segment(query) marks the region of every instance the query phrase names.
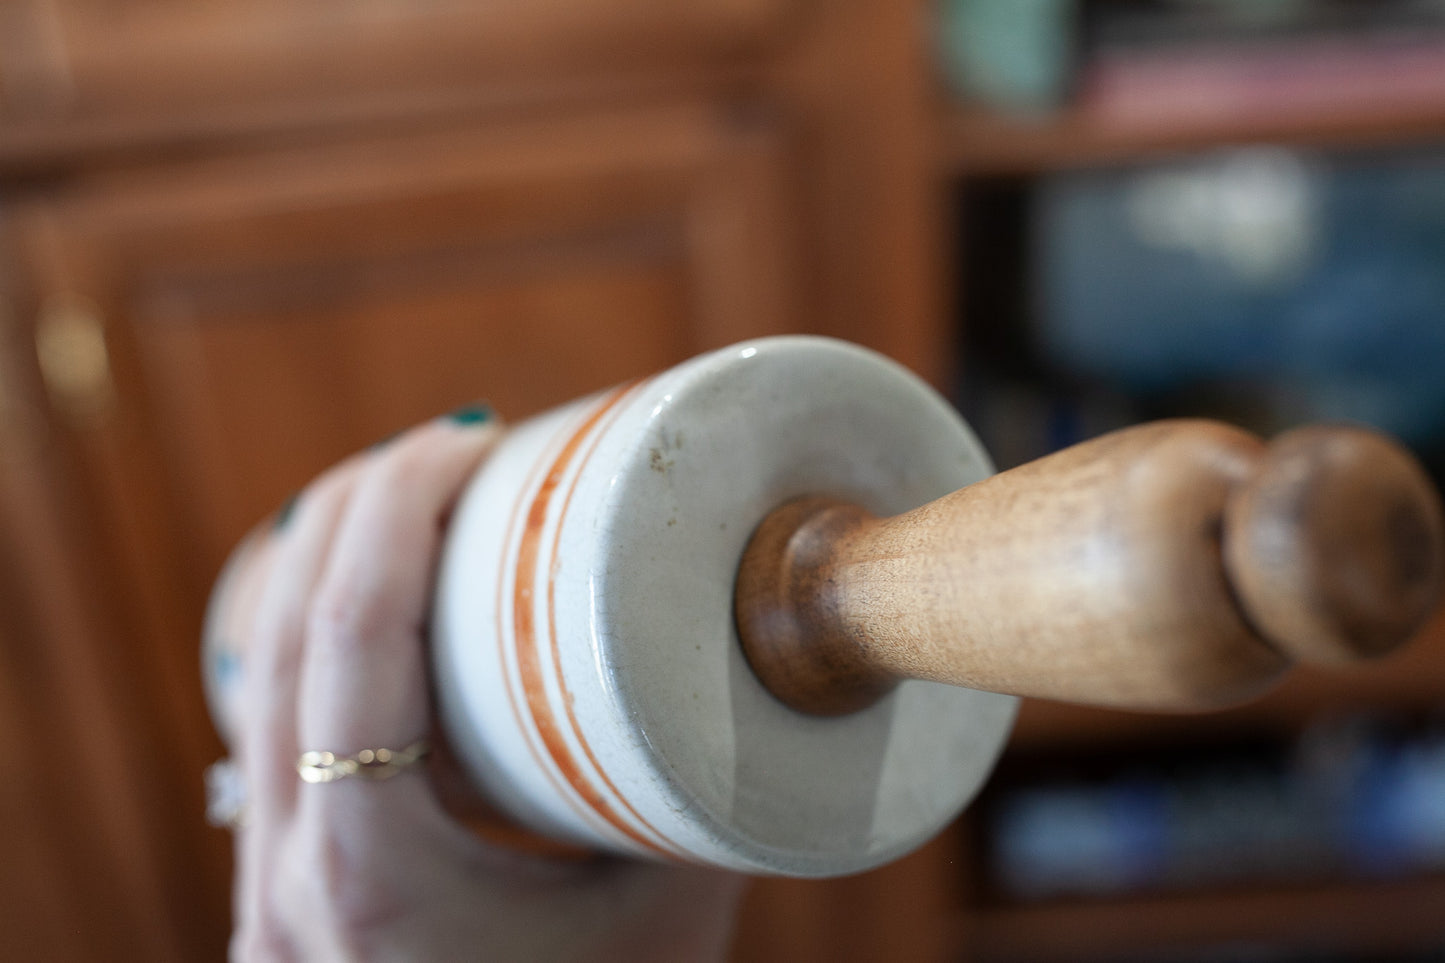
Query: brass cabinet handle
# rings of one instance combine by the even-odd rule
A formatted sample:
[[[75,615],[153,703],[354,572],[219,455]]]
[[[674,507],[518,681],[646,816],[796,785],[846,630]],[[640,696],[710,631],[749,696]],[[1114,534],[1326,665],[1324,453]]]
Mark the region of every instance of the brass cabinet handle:
[[[75,293],[62,293],[52,297],[44,304],[35,328],[35,339],[40,371],[52,403],[76,427],[94,427],[103,421],[114,407],[115,393],[103,318],[98,306],[89,299]]]

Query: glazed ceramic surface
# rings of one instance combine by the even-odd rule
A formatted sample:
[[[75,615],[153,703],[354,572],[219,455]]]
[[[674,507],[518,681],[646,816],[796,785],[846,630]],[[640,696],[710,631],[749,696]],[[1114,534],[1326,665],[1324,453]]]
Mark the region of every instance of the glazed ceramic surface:
[[[883,357],[841,342],[799,337],[760,340],[705,355],[655,377],[604,392],[526,422],[514,429],[470,486],[456,514],[441,574],[434,627],[436,670],[444,724],[477,785],[516,820],[543,833],[624,854],[686,860],[751,872],[817,876],[855,872],[884,863],[925,842],[958,813],[985,780],[1013,721],[1014,698],[911,680],[865,711],[841,718],[811,717],[786,708],[763,689],[746,664],[734,629],[732,599],[737,564],[752,530],[770,510],[796,495],[827,494],[854,500],[882,516],[903,512],[991,474],[987,457],[957,413],[916,377]]]

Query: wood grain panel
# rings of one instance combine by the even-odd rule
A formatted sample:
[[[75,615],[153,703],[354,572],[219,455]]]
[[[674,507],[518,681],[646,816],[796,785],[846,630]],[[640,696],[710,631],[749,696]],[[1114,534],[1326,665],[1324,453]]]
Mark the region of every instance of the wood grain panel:
[[[239,4],[215,0],[187,4],[152,0],[120,4],[99,0],[10,0],[0,18],[9,38],[0,70],[6,92],[0,108],[12,123],[91,124],[150,118],[152,124],[188,125],[269,112],[283,116],[306,102],[347,112],[360,104],[426,91],[440,96],[475,87],[556,86],[565,79],[621,72],[638,75],[761,54],[784,33],[793,5],[785,0],[716,0],[682,5],[661,0],[578,0],[568,3],[502,0],[482,4],[445,0],[406,4],[333,0],[300,4],[271,0]]]
[[[0,739],[6,747],[7,776],[0,797],[0,816],[11,829],[0,886],[0,959],[186,960],[197,952],[218,953],[222,945],[212,921],[223,904],[224,849],[216,838],[196,851],[193,837],[175,832],[175,807],[200,805],[200,786],[174,778],[174,742],[158,729],[153,706],[162,693],[146,660],[127,649],[125,632],[115,632],[120,612],[100,547],[88,530],[94,520],[77,488],[77,475],[44,418],[35,371],[12,318],[0,314],[0,371],[12,396],[11,416],[0,424]]]
[[[55,444],[75,485],[56,505],[82,528],[64,534],[100,576],[98,610],[105,623],[74,628],[76,651],[125,668],[89,678],[57,669],[65,721],[87,726],[101,722],[120,744],[93,785],[72,790],[78,809],[47,815],[49,829],[73,835],[76,858],[94,859],[152,921],[139,931],[166,944],[129,954],[136,959],[208,959],[224,941],[229,873],[226,836],[201,825],[201,770],[219,751],[202,704],[196,666],[200,616],[215,571],[242,533],[323,467],[409,424],[483,396],[516,418],[736,339],[796,328],[787,126],[769,114],[680,104],[525,122],[498,128],[220,156],[140,170],[97,172],[12,202],[9,222],[17,262],[29,280],[13,332],[29,338],[33,319],[58,298],[91,306],[104,330],[115,400],[101,415],[68,422],[57,408]],[[112,798],[130,821],[90,840],[85,814]],[[81,934],[103,940],[124,918],[91,918]],[[82,592],[72,580],[46,600],[47,612]],[[77,896],[54,897],[73,920],[87,917]],[[53,632],[45,628],[20,651],[33,656]],[[15,805],[20,813],[37,806],[33,792]]]

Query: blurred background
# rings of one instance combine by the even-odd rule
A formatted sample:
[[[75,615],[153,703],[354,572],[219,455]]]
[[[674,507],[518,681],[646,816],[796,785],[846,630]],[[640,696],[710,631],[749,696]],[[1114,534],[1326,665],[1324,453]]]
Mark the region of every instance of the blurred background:
[[[512,419],[744,337],[805,330],[862,341],[916,369],[959,403],[1004,468],[1125,423],[1172,414],[1217,415],[1266,433],[1309,419],[1364,421],[1395,433],[1445,476],[1445,3],[1398,0],[584,0],[222,2],[218,0],[0,0],[0,819],[0,959],[186,961],[221,958],[228,930],[229,836],[203,824],[202,769],[223,753],[201,700],[197,644],[206,595],[232,544],[321,468],[389,433],[483,394]],[[986,795],[935,843],[894,866],[844,881],[760,881],[749,896],[734,955],[740,960],[1405,961],[1445,959],[1445,620],[1438,619],[1403,658],[1342,678],[1302,673],[1260,704],[1206,718],[1142,716],[1031,703]]]

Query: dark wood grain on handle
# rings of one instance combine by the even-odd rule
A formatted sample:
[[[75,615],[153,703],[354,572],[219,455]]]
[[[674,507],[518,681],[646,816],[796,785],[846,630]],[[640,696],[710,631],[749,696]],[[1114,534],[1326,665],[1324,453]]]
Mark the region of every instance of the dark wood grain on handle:
[[[1144,709],[1201,710],[1241,703],[1268,688],[1295,659],[1336,662],[1382,654],[1404,641],[1434,609],[1444,568],[1439,498],[1408,454],[1377,435],[1353,429],[1317,428],[1284,436],[1270,447],[1243,430],[1205,421],[1171,421],[1113,433],[972,485],[903,515],[881,520],[854,505],[825,498],[804,498],[780,507],[757,529],[740,566],[736,599],[737,624],[751,665],[773,693],[793,707],[817,714],[841,714],[869,705],[902,678],[926,679],[982,689],[1082,703]]]

